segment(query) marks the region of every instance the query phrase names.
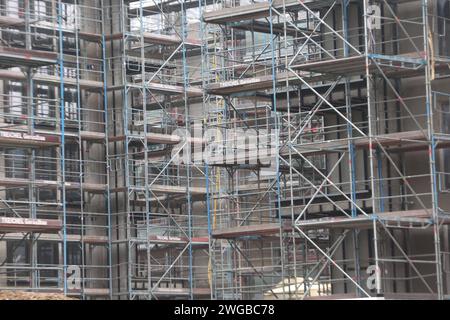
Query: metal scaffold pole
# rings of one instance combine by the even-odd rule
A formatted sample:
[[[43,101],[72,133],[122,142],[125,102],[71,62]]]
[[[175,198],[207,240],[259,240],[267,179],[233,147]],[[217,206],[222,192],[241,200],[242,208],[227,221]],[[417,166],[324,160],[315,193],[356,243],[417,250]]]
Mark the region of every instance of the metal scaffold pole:
[[[108,292],[109,299],[113,299],[113,286],[112,251],[112,239],[113,235],[112,224],[111,199],[111,194],[110,190],[111,186],[110,175],[111,169],[110,160],[108,131],[110,124],[108,120],[109,107],[108,94],[108,82],[109,78],[108,69],[107,51],[106,32],[105,20],[106,18],[105,0],[101,0],[101,8],[102,23],[101,27],[102,33],[101,39],[102,55],[102,62],[103,80],[104,84],[103,89],[103,112],[105,139],[105,147],[106,169],[105,167],[106,175],[106,180],[107,186],[105,203],[107,218],[108,249]]]

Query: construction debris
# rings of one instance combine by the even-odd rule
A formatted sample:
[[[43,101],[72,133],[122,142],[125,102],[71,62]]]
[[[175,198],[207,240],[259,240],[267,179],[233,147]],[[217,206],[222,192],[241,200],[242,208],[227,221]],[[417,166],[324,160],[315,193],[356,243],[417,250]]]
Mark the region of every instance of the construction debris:
[[[74,298],[70,298],[61,293],[38,293],[34,292],[16,291],[0,291],[0,300],[79,300]]]

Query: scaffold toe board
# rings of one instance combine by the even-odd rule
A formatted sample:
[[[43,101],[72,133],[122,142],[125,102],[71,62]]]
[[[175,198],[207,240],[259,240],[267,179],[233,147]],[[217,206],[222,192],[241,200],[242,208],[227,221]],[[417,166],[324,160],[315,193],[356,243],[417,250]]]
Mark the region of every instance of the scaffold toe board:
[[[22,146],[27,147],[35,147],[58,146],[60,143],[60,137],[52,135],[34,134],[29,134],[22,132],[0,130],[0,145]]]
[[[24,218],[14,217],[0,217],[0,233],[11,233],[24,232],[47,233],[55,233],[59,232],[62,228],[62,221],[58,220]]]
[[[370,61],[377,60],[377,63],[370,63],[369,67],[370,73],[379,73],[383,72],[386,76],[405,77],[411,77],[416,76],[422,72],[424,67],[425,62],[420,54],[406,54],[397,56],[369,55]],[[333,59],[314,61],[305,61],[304,63],[291,65],[290,68],[299,72],[306,71],[321,74],[350,75],[359,75],[364,74],[366,67],[366,55],[357,55],[357,56],[337,58]],[[307,79],[308,75],[301,75]]]

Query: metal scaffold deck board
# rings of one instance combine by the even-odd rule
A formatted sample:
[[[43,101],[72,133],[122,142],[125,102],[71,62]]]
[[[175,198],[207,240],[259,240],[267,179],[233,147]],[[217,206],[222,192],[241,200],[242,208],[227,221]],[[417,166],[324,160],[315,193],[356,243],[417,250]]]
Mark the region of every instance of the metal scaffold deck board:
[[[130,199],[130,203],[137,206],[145,206],[147,201],[149,205],[153,204],[157,204],[165,201],[169,201],[174,204],[181,203],[186,200],[185,193],[168,193],[164,195],[159,194],[155,196],[151,196],[146,202],[144,198]],[[206,197],[206,192],[202,193],[192,194],[191,197],[192,201],[205,201]],[[118,192],[125,192],[122,188],[115,188],[111,191]]]
[[[270,13],[270,5],[269,0],[265,2],[258,2],[246,5],[241,5],[229,8],[224,8],[220,10],[205,12],[204,15],[204,20],[206,23],[219,24],[223,24],[248,20],[252,20],[269,17]],[[329,7],[335,2],[340,6],[340,1],[328,0],[274,0],[272,3],[272,7],[276,10],[282,11],[284,9],[288,12],[294,12],[303,8],[300,2],[311,10],[318,10]],[[397,3],[401,3],[411,1],[411,0],[394,0]],[[357,2],[360,0],[349,0],[349,2]],[[419,1],[417,0],[412,0],[413,1]]]
[[[374,147],[380,145],[384,147],[389,147],[389,151],[402,152],[423,150],[429,147],[428,139],[422,131],[406,131],[406,132],[386,134],[373,137],[373,143]],[[317,142],[313,143],[297,144],[293,145],[294,150],[290,153],[288,145],[280,148],[280,155],[284,157],[290,156],[296,158],[300,157],[299,153],[305,156],[348,151],[348,140],[343,140]],[[263,154],[256,150],[243,150],[229,160],[225,159],[221,155],[210,157],[207,162],[213,166],[229,166],[244,167],[243,163],[256,164],[258,160],[267,162],[266,166],[270,166],[270,161],[273,160],[273,155],[267,154]],[[352,139],[355,149],[367,149],[371,146],[369,137],[356,137]],[[239,191],[248,190],[254,188],[262,188],[267,185],[264,183],[261,184],[247,185],[240,186]],[[442,141],[437,147],[444,148],[450,145],[450,141]]]
[[[1,44],[0,49],[0,199],[1,207],[0,228],[1,288],[38,292],[53,291],[84,299],[318,299],[440,299],[448,297],[450,274],[445,267],[450,257],[448,240],[450,179],[448,164],[450,109],[448,36],[450,0],[140,0],[44,0],[38,1],[4,0],[0,7]],[[367,282],[374,276],[375,289]]]
[[[185,195],[188,189],[188,186],[172,185],[163,185],[153,183],[153,184],[148,185],[149,190],[154,193],[158,195],[158,199],[161,200],[165,199],[164,196],[159,197],[160,194],[173,195]],[[196,196],[204,197],[206,195],[207,191],[205,187],[196,187],[190,186],[189,189],[191,192],[193,197]],[[112,192],[126,192],[128,189],[125,187],[115,188],[111,189]],[[145,199],[136,199],[134,203],[145,203]],[[131,187],[141,191],[145,188],[142,186],[137,186]],[[154,201],[157,199],[153,196],[148,199],[150,201]],[[177,200],[172,198],[171,198],[173,200]]]
[[[268,17],[270,13],[270,2],[261,2],[248,5],[238,6],[230,8],[226,8],[219,11],[212,11],[204,13],[204,21],[208,23],[222,24],[232,22],[237,22],[246,20],[250,20]],[[288,11],[298,10],[301,6],[298,0],[274,0],[272,5],[274,9],[280,10],[284,7]],[[328,0],[307,0],[302,2],[311,9],[319,9],[330,5],[334,1]]]
[[[339,202],[344,202],[348,199],[351,198],[351,194],[328,192],[325,197],[324,195],[317,195],[313,198],[307,196],[299,197],[287,197],[279,202],[282,207],[290,207],[291,203],[300,207],[304,206],[306,202],[307,203],[313,204],[317,206],[322,205],[327,205],[328,201]],[[359,190],[354,192],[354,196],[356,200],[369,200],[371,196],[370,190]],[[289,213],[285,215],[291,215],[290,211]],[[315,192],[312,189],[311,192]]]
[[[311,34],[313,30],[307,29],[299,29],[292,27],[286,26],[285,28],[283,24],[277,25],[272,25],[272,26],[268,23],[260,21],[253,21],[249,22],[245,22],[235,23],[231,25],[234,29],[243,30],[268,34],[274,33],[273,34],[283,35],[285,33],[290,36],[295,37],[301,32],[305,34]]]
[[[0,15],[0,27],[5,27],[20,26],[24,25],[25,21],[24,19],[19,18],[6,15]]]
[[[150,235],[148,240],[150,244],[162,245],[164,249],[167,246],[184,246],[190,243],[192,244],[193,249],[203,249],[208,247],[209,241],[208,237],[193,237],[190,239],[184,236],[157,235],[156,235]],[[146,242],[146,239],[137,239],[138,242]],[[144,250],[146,249],[144,245],[138,248]]]
[[[282,226],[278,223],[268,223],[264,224],[257,224],[253,225],[243,226],[221,229],[214,230],[212,233],[212,237],[216,239],[233,239],[241,237],[262,236],[260,237],[270,236],[276,234],[281,232],[279,231],[287,231],[291,229],[291,227],[287,225],[282,225]]]
[[[40,147],[57,146],[60,144],[60,139],[61,133],[53,131],[40,129],[35,129],[35,134],[31,135],[26,133],[27,131],[26,126],[20,125],[14,125],[14,131],[4,130],[0,130],[0,145],[15,145]],[[106,136],[104,132],[84,131],[84,130],[79,133],[67,131],[64,132],[66,139],[77,139],[80,137],[82,140],[94,142],[104,142]]]
[[[389,147],[391,151],[406,151],[411,150],[413,151],[428,148],[429,144],[428,137],[425,136],[423,131],[404,131],[406,132],[393,133],[373,136],[372,140],[374,148],[378,145]],[[348,147],[348,140],[338,140],[334,141],[327,141],[305,144],[294,145],[296,150],[303,155],[308,155],[347,151]],[[356,137],[351,139],[356,149],[366,149],[370,147],[370,141],[369,137]],[[282,156],[289,156],[289,147],[282,147],[280,153]],[[296,156],[296,152],[292,152],[292,156]],[[441,147],[446,146],[443,143]]]
[[[52,180],[37,180],[31,181],[30,179],[22,178],[16,178],[0,177],[0,186],[11,186],[24,187],[32,185],[38,187],[45,189],[55,189],[61,187],[62,183]],[[84,183],[82,184],[74,182],[69,182],[65,181],[64,185],[67,190],[82,190],[87,192],[96,193],[103,193],[107,190],[107,186],[103,184],[89,183]]]
[[[177,1],[171,1],[167,3],[162,3],[162,5],[153,1],[148,2],[143,2],[142,6],[143,12],[143,16],[148,16],[161,14],[161,10],[168,13],[171,12],[177,12],[181,11],[181,4]],[[200,4],[198,0],[185,0],[182,6],[186,9],[198,8]],[[140,10],[140,6],[139,4],[129,8],[129,12],[136,14],[138,14]],[[204,0],[201,2],[205,5],[213,4],[215,0]],[[134,0],[125,0],[126,3],[134,2]]]
[[[79,85],[80,89],[93,90],[99,90],[103,89],[103,82],[92,80],[81,79],[71,78],[64,78],[63,81],[65,86],[70,87],[76,87]],[[40,74],[36,74],[32,77],[35,82],[57,86],[61,83],[61,79],[59,76]],[[25,74],[19,71],[5,70],[0,70],[0,79],[16,80],[21,81],[25,81],[27,78]]]
[[[78,296],[81,294],[88,295],[86,296],[91,296],[104,297],[109,296],[110,292],[110,290],[106,288],[84,288],[82,289],[72,289],[68,290],[68,295],[71,296]]]
[[[76,243],[82,242],[88,244],[102,246],[108,245],[109,241],[107,236],[95,235],[83,235],[83,236],[76,234],[66,234],[66,241]],[[56,232],[41,231],[39,238],[43,241],[59,242],[63,241],[64,237],[61,233],[61,230],[59,230],[59,234]],[[19,233],[22,231],[16,230],[9,233],[4,236],[3,240],[19,240],[23,239],[23,233]]]
[[[28,50],[20,48],[4,47],[0,45],[0,67],[5,68],[21,66],[30,67],[37,67],[56,64],[57,62],[58,54],[53,52],[48,52],[36,50]]]
[[[94,42],[100,42],[102,39],[102,35],[97,33],[91,32],[86,32],[78,30],[73,30],[63,29],[62,31],[63,35],[70,37],[74,37],[76,33],[76,35],[81,39]],[[15,17],[6,15],[0,15],[0,27],[21,27],[25,26],[26,20],[22,18]],[[37,31],[46,34],[56,33],[58,26],[56,25],[52,28],[48,26],[36,24],[40,20],[34,20],[30,22],[33,24],[33,28]]]
[[[184,140],[184,138],[178,135],[174,134],[168,134],[149,132],[146,137],[148,143],[157,144],[164,144],[173,145],[178,144]],[[187,141],[193,144],[203,144],[204,142],[202,138],[188,138]],[[108,138],[110,142],[121,141],[125,141],[127,137],[125,136],[116,136]],[[127,138],[131,140],[142,140],[146,138],[143,136],[137,136],[133,135]]]
[[[1,197],[0,237],[1,243],[0,258],[5,262],[9,259],[16,261],[16,255],[22,248],[29,253],[21,263],[3,263],[0,267],[2,289],[11,290],[20,286],[24,291],[35,292],[53,291],[79,298],[111,298],[111,248],[109,195],[107,127],[108,119],[107,113],[108,101],[106,96],[107,64],[106,31],[105,18],[109,9],[102,0],[88,1],[27,1],[5,0],[0,7],[0,23],[1,33],[0,60],[1,104],[0,121],[1,171],[0,175]],[[76,256],[69,268],[63,258],[70,255],[70,247],[76,247]],[[51,254],[42,258],[43,243],[51,250]],[[66,268],[76,269],[74,275]]]
[[[186,92],[189,97],[199,97],[203,95],[203,90],[199,88],[192,87],[186,88],[182,86],[174,85],[159,83],[153,83],[153,82],[148,84],[148,89],[154,91],[154,92],[166,95],[176,95],[183,94]]]
[[[80,136],[82,140],[91,141],[98,141],[102,142],[105,140],[106,134],[103,132],[85,131],[80,131]]]
[[[198,47],[202,44],[200,41],[194,38],[190,38],[183,40],[177,35],[173,35],[161,34],[157,33],[143,32],[142,36],[144,40],[144,43],[149,44],[161,45],[170,46],[180,45],[182,42],[188,48],[194,47]],[[107,40],[119,40],[125,37],[130,37],[130,39],[134,39],[137,41],[141,36],[139,33],[135,32],[133,33],[129,33],[123,34],[119,33],[106,36]]]
[[[393,56],[387,56],[379,55],[375,57],[370,57],[369,64],[369,71],[372,73],[379,73],[380,71],[378,67],[388,76],[403,77],[413,77],[419,74],[423,73],[424,61],[422,57],[423,53],[419,54],[415,54],[408,54]],[[306,61],[300,64],[298,63],[291,66],[291,68],[299,72],[312,72],[320,74],[351,75],[363,75],[366,71],[366,55],[358,55],[356,56],[346,57],[317,61]],[[384,62],[377,64],[373,63],[373,59],[377,59]]]
[[[208,85],[206,89],[208,93],[212,94],[221,95],[230,95],[243,92],[263,90],[271,88],[273,84],[274,77],[270,74],[268,75],[264,75],[248,78],[246,78],[215,83]],[[287,72],[279,73],[275,77],[278,84],[284,84],[287,77],[291,81],[296,81],[296,76]]]

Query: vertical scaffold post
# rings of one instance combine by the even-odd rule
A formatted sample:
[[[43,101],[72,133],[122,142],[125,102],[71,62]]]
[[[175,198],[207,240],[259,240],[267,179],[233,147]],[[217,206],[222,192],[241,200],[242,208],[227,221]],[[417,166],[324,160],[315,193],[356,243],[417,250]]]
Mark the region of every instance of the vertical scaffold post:
[[[436,144],[434,132],[434,116],[432,104],[431,74],[433,66],[431,60],[434,58],[431,56],[433,51],[429,40],[430,33],[428,15],[428,0],[422,0],[423,31],[425,58],[427,62],[425,68],[426,105],[429,148],[429,153],[430,177],[432,201],[432,215],[434,234],[434,244],[436,268],[436,283],[438,299],[443,301],[444,295],[441,249],[440,238],[439,211],[439,197],[437,188],[438,180],[436,169]]]
[[[58,19],[59,53],[59,65],[60,87],[60,124],[61,144],[60,151],[61,189],[62,193],[61,196],[63,215],[63,280],[63,285],[64,295],[67,295],[67,223],[66,209],[65,172],[65,99],[64,92],[65,88],[64,79],[64,54],[63,33],[62,20],[63,8],[61,0],[58,0],[58,11],[57,15]]]
[[[105,202],[107,218],[108,247],[108,276],[109,298],[113,299],[112,290],[112,277],[113,279],[112,270],[112,227],[111,220],[110,187],[110,159],[109,155],[108,120],[108,68],[106,46],[105,8],[104,0],[101,0],[101,24],[102,34],[101,38],[102,44],[102,58],[103,84],[103,114],[105,138],[106,175],[106,182],[107,186],[106,191],[106,197]]]
[[[371,51],[370,46],[371,36],[369,28],[369,0],[363,0],[364,22],[364,42],[365,48],[364,52],[365,58],[365,67],[367,98],[368,140],[369,139],[370,184],[371,188],[372,200],[373,216],[372,221],[373,237],[374,255],[376,283],[376,289],[377,295],[381,295],[382,290],[381,285],[381,276],[379,256],[378,240],[377,215],[378,212],[377,207],[376,193],[375,180],[376,180],[374,167],[375,163],[374,155],[375,151],[375,143],[374,138],[375,134],[373,126],[375,120],[373,117],[374,107],[372,101],[372,75],[370,71],[370,65],[371,61],[369,55]]]

